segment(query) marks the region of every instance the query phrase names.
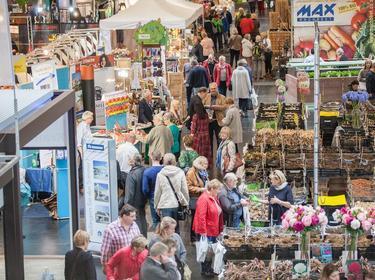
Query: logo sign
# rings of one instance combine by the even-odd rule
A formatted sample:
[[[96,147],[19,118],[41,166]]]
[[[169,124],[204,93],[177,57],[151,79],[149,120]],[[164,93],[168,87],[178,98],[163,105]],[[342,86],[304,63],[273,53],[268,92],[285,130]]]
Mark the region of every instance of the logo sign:
[[[293,13],[292,17],[294,26],[313,26],[313,22],[318,22],[320,26],[329,26],[338,25],[336,26],[350,25],[351,18],[355,15],[356,11],[356,5],[350,0],[293,0]]]
[[[336,3],[332,3],[330,4],[322,4],[314,5],[310,4],[304,5],[297,11],[297,22],[303,22],[326,21],[324,22],[330,21],[330,22],[334,21],[335,15],[334,7],[336,6]]]
[[[149,40],[151,37],[151,35],[149,34],[139,34],[138,37],[139,40]]]

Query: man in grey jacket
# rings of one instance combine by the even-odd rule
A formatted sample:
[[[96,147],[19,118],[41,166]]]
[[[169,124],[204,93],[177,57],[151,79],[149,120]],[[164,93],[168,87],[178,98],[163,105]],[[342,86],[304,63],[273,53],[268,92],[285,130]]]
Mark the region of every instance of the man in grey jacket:
[[[129,204],[137,209],[137,217],[136,222],[139,227],[142,234],[144,236],[147,238],[147,224],[145,215],[145,205],[147,200],[145,196],[142,191],[142,184],[143,174],[145,169],[142,165],[142,157],[138,152],[130,158],[129,162],[131,169],[126,179],[125,196],[124,200],[124,204]]]
[[[140,272],[140,280],[175,280],[180,278],[177,271],[174,267],[174,265],[171,261],[167,255],[168,251],[168,247],[161,242],[157,242],[151,247],[150,252],[150,256],[146,259],[142,265]]]

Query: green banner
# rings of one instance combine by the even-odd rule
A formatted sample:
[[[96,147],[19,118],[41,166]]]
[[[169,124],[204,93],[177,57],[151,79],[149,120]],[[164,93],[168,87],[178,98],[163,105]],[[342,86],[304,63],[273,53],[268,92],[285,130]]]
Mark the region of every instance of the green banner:
[[[168,39],[168,35],[167,30],[160,22],[160,20],[154,20],[138,28],[138,29],[135,34],[135,39],[138,44],[149,45],[154,45],[158,44],[163,45],[167,45]]]

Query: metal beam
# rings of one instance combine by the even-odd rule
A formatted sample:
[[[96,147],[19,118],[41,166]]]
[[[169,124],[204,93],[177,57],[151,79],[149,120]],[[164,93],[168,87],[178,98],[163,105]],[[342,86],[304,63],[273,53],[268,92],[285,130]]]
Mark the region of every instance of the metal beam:
[[[65,113],[70,110],[75,103],[75,91],[64,91],[33,114],[29,118],[24,121],[20,122],[20,144],[21,148],[28,143],[55,121],[59,118]]]

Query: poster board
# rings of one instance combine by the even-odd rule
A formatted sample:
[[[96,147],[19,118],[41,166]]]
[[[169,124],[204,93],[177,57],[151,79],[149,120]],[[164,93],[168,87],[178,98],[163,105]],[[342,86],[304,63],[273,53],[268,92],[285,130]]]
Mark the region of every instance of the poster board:
[[[48,60],[50,61],[47,61],[32,65],[31,68],[32,72],[33,82],[34,89],[47,90],[54,90],[58,89],[57,75],[55,62],[52,60]]]
[[[372,45],[372,39],[374,35],[373,24],[374,24],[372,0],[363,0],[359,1],[345,0],[333,0],[329,1],[319,0],[295,0],[292,2],[293,38],[294,57],[306,57],[313,46],[314,36],[314,22],[318,21],[320,32],[320,57],[326,60],[336,60],[336,50],[341,47],[344,51],[345,55],[348,59],[361,59],[371,57],[375,55],[375,51]]]
[[[83,147],[83,178],[85,193],[85,216],[86,230],[90,235],[90,240],[89,249],[93,251],[100,252],[100,248],[105,230],[108,224],[117,219],[118,215],[117,182],[116,153],[115,141],[111,139],[97,138],[92,138],[85,141]]]

